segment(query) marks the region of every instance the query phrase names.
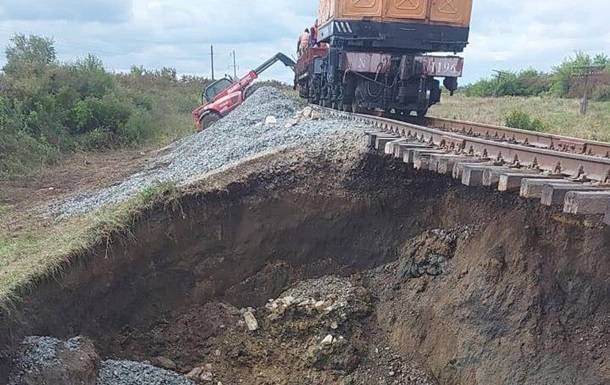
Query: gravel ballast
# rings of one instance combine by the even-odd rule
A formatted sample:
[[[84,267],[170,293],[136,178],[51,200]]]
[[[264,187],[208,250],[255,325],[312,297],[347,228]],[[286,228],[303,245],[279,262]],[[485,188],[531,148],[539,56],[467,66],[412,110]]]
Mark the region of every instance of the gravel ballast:
[[[173,372],[162,369],[146,364],[128,361],[119,361],[109,360],[103,362],[99,371],[97,385],[195,385],[192,381],[183,376]]]
[[[297,146],[321,146],[328,140],[353,140],[354,132],[362,132],[364,124],[328,117],[321,117],[317,119],[302,119],[295,125],[294,117],[300,109],[299,101],[272,87],[261,87],[237,109],[210,128],[176,142],[166,149],[162,155],[152,161],[149,167],[118,184],[102,190],[75,196],[52,204],[49,211],[55,216],[66,217],[87,213],[106,206],[123,202],[145,189],[162,183],[169,182],[184,185],[196,177],[268,151]],[[271,116],[277,119],[276,124],[266,124],[266,119]]]
[[[50,337],[34,337],[26,337],[21,345],[20,352],[15,358],[8,385],[58,385],[69,384],[92,385],[195,385],[192,381],[180,374],[143,363],[128,361],[117,361],[113,360],[101,361],[95,350],[93,342],[83,337],[78,337],[65,341]]]

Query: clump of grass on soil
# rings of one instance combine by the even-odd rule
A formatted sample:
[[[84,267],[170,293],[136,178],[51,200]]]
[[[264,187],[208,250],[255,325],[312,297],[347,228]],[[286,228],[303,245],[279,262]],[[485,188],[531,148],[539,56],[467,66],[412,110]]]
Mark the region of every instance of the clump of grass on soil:
[[[165,183],[145,190],[127,202],[116,207],[101,210],[92,214],[57,223],[41,224],[36,218],[14,221],[20,225],[16,228],[11,228],[10,221],[16,214],[6,207],[0,207],[0,289],[0,307],[6,308],[19,299],[20,294],[41,279],[45,277],[61,274],[73,259],[85,253],[95,247],[109,242],[113,235],[120,233],[126,233],[143,212],[159,204],[169,205],[176,204],[179,193],[175,185],[170,183]]]

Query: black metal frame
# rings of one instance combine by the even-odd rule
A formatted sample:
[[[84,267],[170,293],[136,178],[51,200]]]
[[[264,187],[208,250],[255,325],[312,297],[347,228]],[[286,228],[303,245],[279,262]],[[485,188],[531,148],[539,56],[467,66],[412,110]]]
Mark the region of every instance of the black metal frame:
[[[420,116],[424,116],[430,106],[440,101],[440,82],[434,78],[424,75],[414,59],[417,54],[392,54],[390,69],[386,72],[378,74],[354,72],[345,69],[345,49],[332,47],[328,50],[326,55],[322,57],[317,57],[298,73],[296,81],[302,97],[306,98],[312,103],[328,107],[343,108],[354,111],[383,110],[388,113],[393,110],[395,114],[409,114],[414,111]]]

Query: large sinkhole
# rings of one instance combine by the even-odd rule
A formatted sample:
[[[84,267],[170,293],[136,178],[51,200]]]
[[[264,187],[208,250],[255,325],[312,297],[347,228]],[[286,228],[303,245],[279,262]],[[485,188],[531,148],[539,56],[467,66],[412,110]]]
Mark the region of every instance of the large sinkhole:
[[[138,219],[131,230],[72,262],[63,275],[39,283],[17,309],[3,316],[3,343],[13,350],[22,337],[32,335],[66,338],[82,335],[92,339],[101,357],[153,362],[161,357],[169,359],[177,371],[185,373],[200,366],[214,375],[208,379],[225,384],[486,384],[607,384],[610,377],[608,346],[610,251],[608,230],[591,222],[570,220],[558,212],[511,196],[461,186],[449,178],[415,170],[373,154],[328,157],[302,162],[290,151],[279,157],[256,159],[238,169],[212,176],[207,188],[191,190],[172,205],[159,205]],[[246,312],[258,319],[258,329],[253,331],[243,319]],[[5,377],[11,365],[5,359],[3,373]]]

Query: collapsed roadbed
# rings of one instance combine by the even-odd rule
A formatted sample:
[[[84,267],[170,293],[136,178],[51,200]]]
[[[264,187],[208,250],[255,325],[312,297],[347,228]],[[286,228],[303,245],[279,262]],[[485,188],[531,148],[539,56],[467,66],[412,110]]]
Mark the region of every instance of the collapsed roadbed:
[[[159,203],[135,221],[131,229],[78,259],[62,277],[40,282],[12,313],[2,314],[2,344],[13,354],[24,336],[45,335],[66,339],[82,334],[91,339],[101,357],[151,362],[190,376],[196,382],[268,384],[532,384],[604,384],[610,379],[608,348],[609,293],[608,230],[594,224],[566,222],[558,213],[518,199],[460,186],[450,179],[414,170],[368,153],[361,144],[337,144],[321,152],[293,149],[258,157],[187,188],[170,203]],[[5,355],[1,379],[6,380],[12,361]]]

